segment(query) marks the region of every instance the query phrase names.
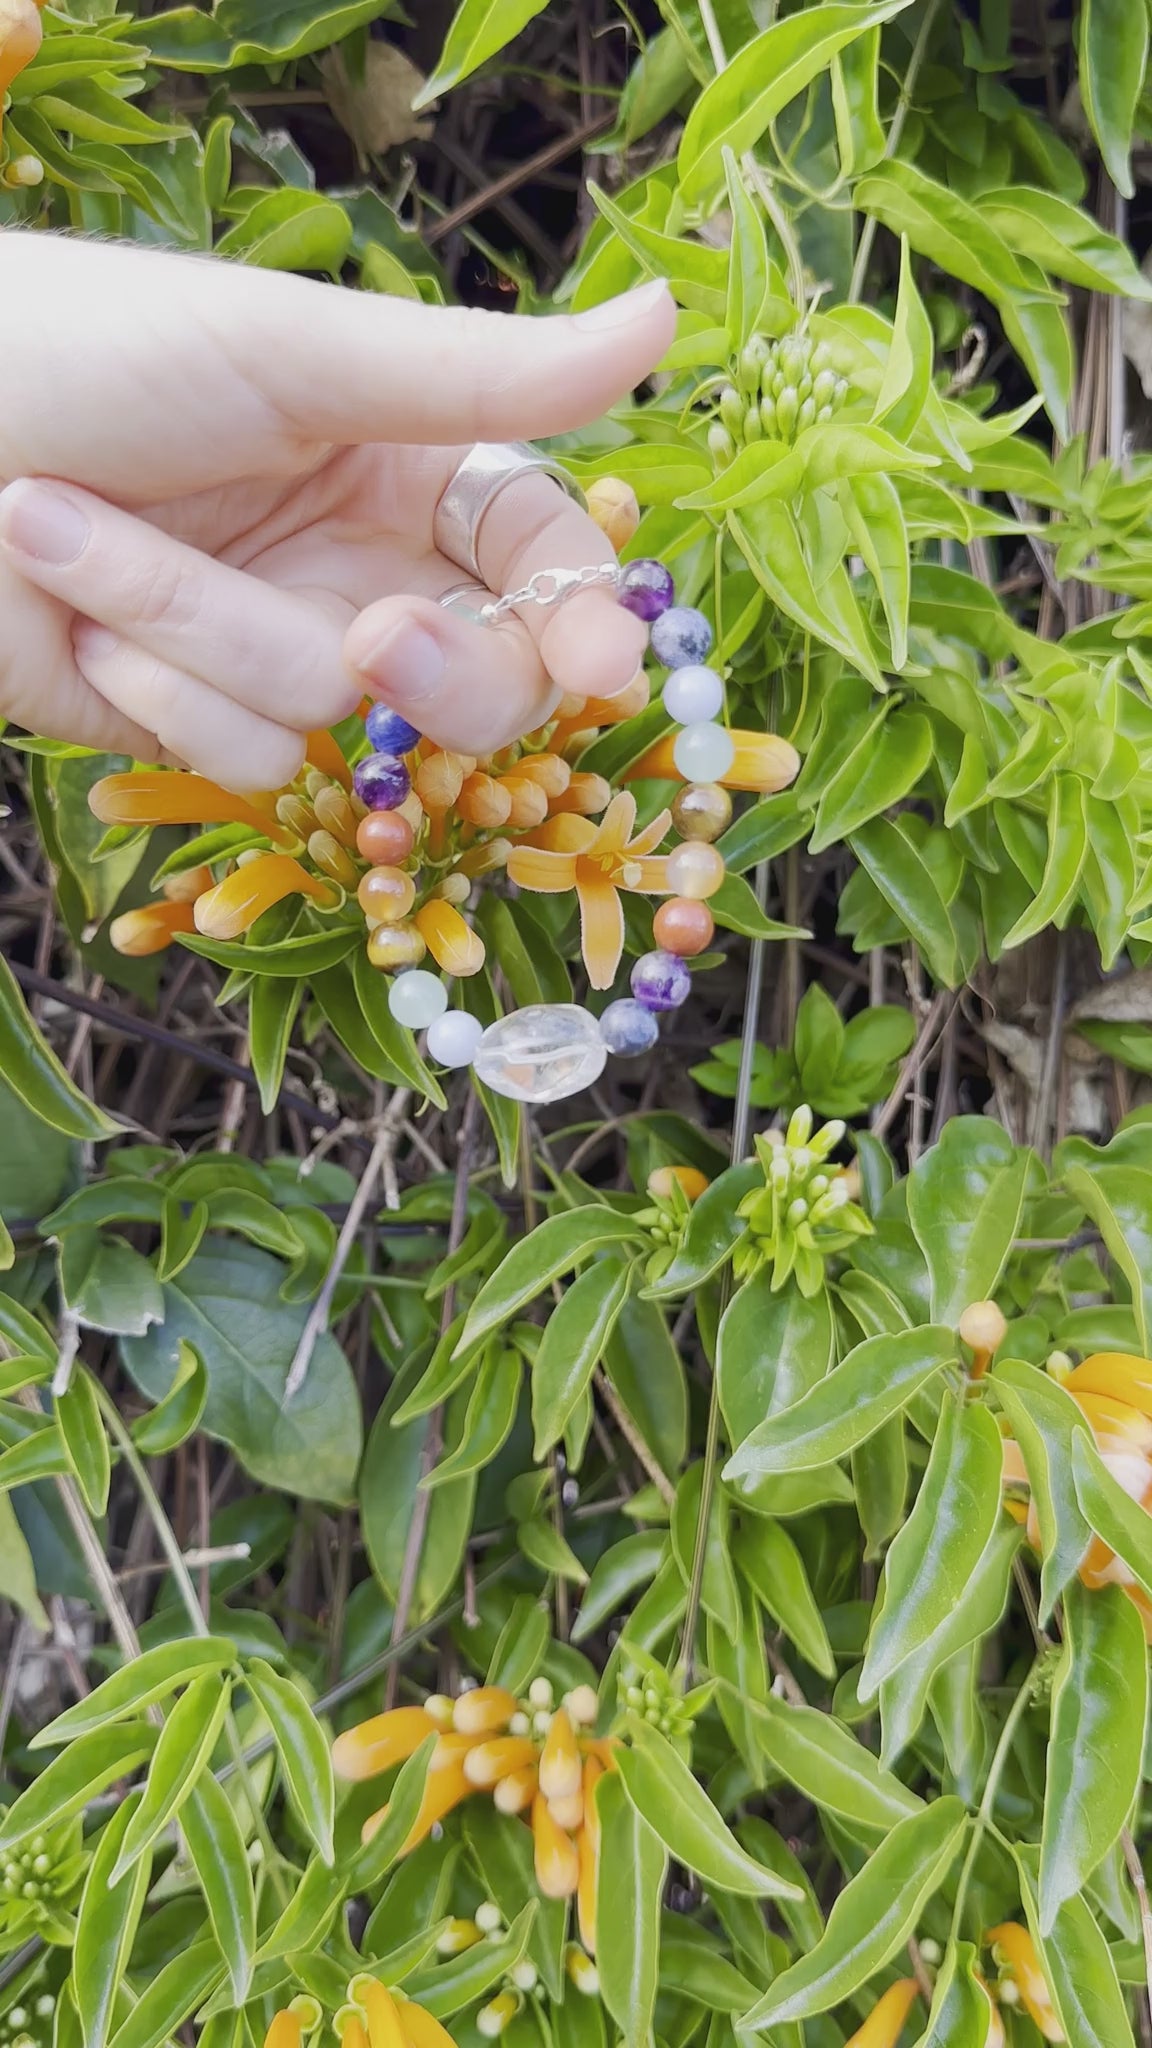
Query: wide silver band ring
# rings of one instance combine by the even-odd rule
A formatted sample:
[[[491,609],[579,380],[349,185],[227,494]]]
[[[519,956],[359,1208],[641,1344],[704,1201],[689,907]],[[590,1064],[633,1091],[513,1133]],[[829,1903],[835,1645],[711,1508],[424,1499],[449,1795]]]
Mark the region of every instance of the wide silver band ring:
[[[548,476],[582,507],[587,503],[581,489],[561,466],[527,443],[475,444],[450,480],[434,514],[433,541],[440,553],[469,573],[482,579],[479,551],[484,521],[500,493],[519,478],[536,473]]]

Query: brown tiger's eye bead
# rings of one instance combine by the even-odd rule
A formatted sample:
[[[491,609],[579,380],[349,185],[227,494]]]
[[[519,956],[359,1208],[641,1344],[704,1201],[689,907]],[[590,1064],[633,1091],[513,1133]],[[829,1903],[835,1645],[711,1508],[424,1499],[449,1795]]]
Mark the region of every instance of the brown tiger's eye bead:
[[[717,783],[690,783],[678,792],[672,806],[673,823],[683,839],[691,841],[714,842],[727,827],[732,817],[732,803],[727,791]]]
[[[393,866],[379,866],[371,869],[361,877],[357,891],[358,901],[366,916],[377,924],[396,925],[407,916],[415,900],[415,885],[410,875]]]
[[[397,811],[370,812],[359,820],[356,835],[357,847],[361,857],[376,864],[393,865],[407,858],[414,845],[414,832],[411,823]]]
[[[656,913],[653,925],[653,937],[657,946],[682,958],[695,957],[706,950],[713,938],[715,927],[712,915],[705,902],[676,896],[662,903]]]

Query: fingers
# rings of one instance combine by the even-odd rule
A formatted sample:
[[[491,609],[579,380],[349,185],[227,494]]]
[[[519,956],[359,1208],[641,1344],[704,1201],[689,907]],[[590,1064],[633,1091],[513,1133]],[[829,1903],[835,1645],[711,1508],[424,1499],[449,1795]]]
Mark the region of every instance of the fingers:
[[[0,353],[5,369],[5,404],[0,421],[0,474],[56,474],[135,504],[218,485],[242,475],[279,478],[311,466],[319,443],[458,443],[549,436],[591,421],[637,386],[665,352],[676,328],[673,301],[659,282],[577,316],[530,318],[422,305],[216,260],[53,237],[0,233]],[[71,343],[77,331],[86,337],[80,359]]]
[[[390,597],[366,609],[349,629],[344,650],[358,690],[365,685],[440,745],[483,756],[495,751],[544,722],[561,694],[548,675],[530,637],[515,621],[492,628],[479,626],[423,597]]]
[[[302,735],[257,714],[196,677],[163,662],[91,621],[81,620],[74,629],[73,642],[78,670],[107,703],[133,724],[147,728],[164,753],[228,789],[238,792],[275,789],[292,781],[303,762],[305,743]]]
[[[199,679],[266,722],[300,731],[335,722],[353,710],[358,694],[342,663],[340,625],[316,603],[224,565],[88,493],[52,481],[21,480],[0,493],[0,546],[23,576],[155,659],[149,683],[137,663],[124,687],[136,718],[153,695],[166,721],[185,724],[172,674]]]

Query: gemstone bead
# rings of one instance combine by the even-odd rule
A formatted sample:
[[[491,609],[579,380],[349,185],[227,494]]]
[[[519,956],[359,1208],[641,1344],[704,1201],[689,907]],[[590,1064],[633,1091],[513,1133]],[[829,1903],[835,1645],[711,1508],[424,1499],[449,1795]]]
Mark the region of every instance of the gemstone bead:
[[[684,839],[711,842],[719,838],[726,829],[732,818],[732,801],[727,791],[717,783],[691,783],[677,793],[672,805],[672,818],[675,828]]]
[[[388,753],[373,753],[356,765],[353,774],[355,792],[370,811],[390,811],[398,809],[408,796],[411,786],[409,772],[402,759]]]
[[[603,1071],[608,1056],[597,1019],[580,1006],[569,1004],[530,1005],[498,1020],[484,1032],[472,1063],[477,1080],[505,1097],[538,1105],[565,1099],[590,1086]]]
[[[660,619],[672,607],[675,593],[674,581],[666,567],[658,561],[646,558],[632,562],[623,570],[618,592],[619,602],[637,617],[650,624]]]
[[[447,1010],[448,992],[440,977],[419,967],[398,974],[388,991],[389,1010],[397,1022],[415,1031],[426,1029]]]
[[[680,896],[702,901],[714,895],[725,879],[726,865],[722,854],[711,844],[690,841],[676,847],[667,859],[666,874],[669,887]]]
[[[695,957],[705,951],[711,942],[715,931],[714,918],[704,902],[681,896],[668,899],[659,906],[653,921],[653,936],[661,949],[683,958]]]
[[[399,714],[386,705],[378,702],[371,707],[364,720],[366,734],[373,750],[395,756],[406,754],[414,749],[423,735]]]
[[[445,1067],[456,1069],[471,1066],[485,1028],[478,1018],[463,1010],[447,1010],[429,1025],[427,1035],[427,1050],[430,1057]]]
[[[415,884],[411,876],[395,866],[376,866],[361,877],[357,890],[358,901],[367,918],[375,924],[395,924],[403,920],[411,909],[415,900]]]
[[[724,702],[724,689],[722,679],[713,669],[700,665],[675,668],[665,683],[662,694],[664,708],[676,723],[685,726],[714,719],[721,710]]]
[[[407,858],[412,852],[415,837],[413,829],[407,818],[394,811],[371,811],[359,821],[356,834],[357,849],[362,857],[375,865],[395,865]]]
[[[646,1009],[657,1013],[677,1009],[686,1001],[691,989],[691,977],[681,958],[668,951],[658,950],[643,955],[634,965],[629,979],[635,1000]]]
[[[419,967],[426,955],[426,942],[417,928],[411,924],[391,925],[379,924],[369,933],[367,953],[370,964],[381,971],[396,972]]]
[[[735,760],[735,744],[727,728],[712,722],[697,722],[684,726],[676,736],[673,748],[673,760],[677,770],[688,782],[716,782],[730,771]]]
[[[618,1057],[637,1057],[651,1050],[657,1042],[659,1031],[656,1015],[634,998],[621,998],[608,1005],[600,1017],[601,1034],[609,1052]]]
[[[671,607],[656,619],[652,629],[650,642],[653,654],[666,667],[675,669],[703,664],[711,651],[714,638],[712,627],[701,611],[688,607]]]

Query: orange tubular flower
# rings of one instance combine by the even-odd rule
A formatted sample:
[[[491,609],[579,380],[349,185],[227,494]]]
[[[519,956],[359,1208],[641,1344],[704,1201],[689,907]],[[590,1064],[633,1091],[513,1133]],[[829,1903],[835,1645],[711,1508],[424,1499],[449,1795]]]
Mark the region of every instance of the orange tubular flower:
[[[607,807],[612,795],[611,787],[606,778],[597,774],[577,771],[573,773],[566,789],[558,796],[550,799],[550,814],[572,813],[584,817],[598,816]]]
[[[493,1803],[498,1811],[511,1815],[522,1813],[531,1805],[538,1791],[538,1769],[533,1765],[514,1771],[499,1780],[493,1790]]]
[[[339,899],[334,891],[309,874],[296,859],[286,854],[266,853],[238,867],[220,883],[199,898],[194,907],[196,928],[203,934],[222,941],[243,936],[262,913],[291,894],[306,894],[323,907],[333,908]]]
[[[512,796],[497,779],[483,771],[476,771],[464,780],[457,802],[458,814],[467,822],[481,829],[491,830],[499,828],[509,821],[512,809]]]
[[[114,949],[125,957],[145,957],[165,950],[177,933],[194,931],[195,927],[192,902],[187,901],[162,901],[144,905],[124,913],[113,921],[109,929],[109,938]]]
[[[566,1710],[561,1706],[554,1714],[546,1738],[539,1766],[540,1791],[550,1802],[568,1800],[580,1793],[582,1782],[582,1760],[573,1726]]]
[[[914,1979],[899,1980],[888,1988],[863,2024],[845,2044],[845,2048],[896,2048],[912,2005],[916,1999],[918,1987]]]
[[[465,1774],[471,1785],[481,1789],[491,1789],[506,1777],[530,1770],[535,1762],[537,1752],[534,1743],[527,1737],[503,1736],[481,1741],[470,1749],[464,1761]]]
[[[431,899],[416,912],[414,921],[433,958],[446,973],[459,978],[477,974],[485,963],[485,948],[483,940],[467,923],[457,908],[442,899]]]
[[[1066,2038],[1054,2008],[1048,1984],[1039,1963],[1031,1936],[1025,1927],[1017,1923],[1004,1923],[988,1932],[985,1938],[1002,1972],[1014,1982],[1026,2011],[1046,2041],[1063,2044]]]
[[[241,823],[280,843],[290,843],[292,837],[274,818],[274,798],[241,797],[202,777],[185,771],[148,770],[107,776],[95,784],[89,795],[89,806],[95,816],[103,823],[140,825]]]
[[[0,0],[0,100],[14,81],[31,63],[39,51],[43,33],[39,12],[44,0]]]
[[[336,1737],[332,1750],[333,1765],[339,1776],[350,1781],[360,1781],[382,1773],[413,1755],[427,1736],[436,1731],[436,1724],[422,1707],[404,1707],[376,1716]]]
[[[583,955],[593,988],[604,989],[612,984],[624,948],[624,919],[618,891],[667,894],[666,859],[654,857],[654,851],[669,830],[670,814],[664,811],[634,839],[636,804],[630,793],[622,792],[614,797],[599,825],[578,816],[560,815],[540,831],[537,845],[516,845],[508,859],[508,872],[512,880],[529,891],[560,893],[575,888],[580,904]]]
[[[729,734],[735,745],[735,758],[729,771],[718,779],[725,787],[762,795],[776,793],[787,787],[796,779],[801,763],[797,751],[789,742],[777,736],[733,729]],[[676,734],[670,733],[652,746],[627,772],[627,780],[655,779],[666,780],[680,779],[673,757]]]
[[[264,2041],[264,2048],[300,2048],[305,2032],[312,2034],[319,2025],[322,2015],[319,2004],[306,1994],[293,1999],[288,2007],[275,2014],[267,2030]]]
[[[330,732],[324,728],[308,733],[306,737],[306,760],[309,765],[317,768],[340,783],[346,792],[352,792],[352,773],[338,744]]]
[[[1073,1370],[1064,1383],[1065,1389],[1079,1401],[1083,1394],[1097,1395],[1124,1402],[1144,1416],[1152,1417],[1152,1362],[1129,1354],[1105,1353],[1093,1355]]]
[[[430,1768],[426,1782],[420,1810],[410,1832],[400,1850],[400,1855],[407,1855],[427,1837],[433,1827],[475,1789],[465,1775],[462,1760],[454,1760],[444,1768]],[[368,1819],[362,1830],[362,1841],[369,1842],[389,1812],[386,1806]]]
[[[483,1686],[464,1693],[454,1702],[453,1725],[463,1735],[484,1736],[503,1731],[519,1710],[519,1702],[514,1694],[504,1688],[496,1686]]]
[[[595,1797],[595,1787],[604,1773],[604,1767],[595,1756],[587,1756],[583,1769],[583,1822],[577,1839],[578,1865],[577,1909],[581,1939],[590,1956],[596,1953],[596,1901],[599,1867],[601,1832],[599,1815]]]
[[[534,1841],[536,1879],[544,1897],[555,1899],[571,1898],[578,1891],[580,1871],[578,1850],[575,1843],[553,1818],[544,1794],[537,1794],[532,1811],[532,1829]]]

